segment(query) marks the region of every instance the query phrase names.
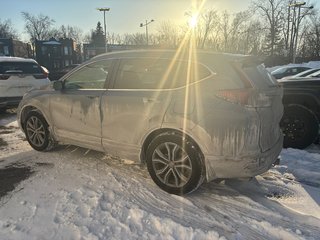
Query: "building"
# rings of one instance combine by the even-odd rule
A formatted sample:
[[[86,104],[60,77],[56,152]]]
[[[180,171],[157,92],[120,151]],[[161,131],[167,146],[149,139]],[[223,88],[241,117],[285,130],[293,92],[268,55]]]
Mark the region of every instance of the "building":
[[[106,52],[106,50],[105,46],[98,46],[94,44],[90,43],[88,44],[83,44],[83,58],[85,61],[91,58],[100,54],[102,54]]]
[[[32,57],[32,52],[30,44],[21,42],[22,41],[15,40],[11,38],[0,38],[0,56],[10,56],[19,57],[28,58]]]
[[[74,64],[78,63],[77,55],[75,49],[75,44],[73,40],[69,38],[62,38],[58,40],[52,38],[46,41],[35,40],[35,45],[36,59],[39,64],[44,66],[51,72],[59,71]]]

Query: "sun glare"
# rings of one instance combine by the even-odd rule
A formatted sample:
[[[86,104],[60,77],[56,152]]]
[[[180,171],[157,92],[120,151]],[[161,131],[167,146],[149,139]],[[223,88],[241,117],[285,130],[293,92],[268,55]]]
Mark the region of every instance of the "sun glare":
[[[189,23],[189,27],[191,28],[195,28],[198,22],[198,16],[196,15],[194,15],[190,18]]]

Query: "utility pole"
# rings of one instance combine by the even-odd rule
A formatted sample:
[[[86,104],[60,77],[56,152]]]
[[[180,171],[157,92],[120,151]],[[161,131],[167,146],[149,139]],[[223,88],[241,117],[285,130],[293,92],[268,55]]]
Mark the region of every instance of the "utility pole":
[[[107,35],[106,26],[106,11],[110,11],[110,8],[106,7],[102,8],[97,8],[97,10],[104,13],[104,28],[105,44],[105,52],[107,52],[107,40],[106,33]]]
[[[141,23],[140,26],[140,27],[144,27],[145,25],[146,29],[146,45],[148,46],[149,45],[148,36],[148,25],[153,22],[154,22],[154,19],[152,19],[148,22],[146,19],[145,24]]]
[[[294,26],[295,34],[293,38],[293,32],[292,35],[292,41],[293,55],[292,60],[294,64],[296,61],[296,56],[297,52],[298,42],[299,26],[303,17],[299,16],[301,15],[301,8],[313,9],[313,6],[305,7],[306,2],[296,2],[295,0],[295,2],[289,5],[289,7],[293,7],[294,8],[294,12],[293,18],[294,20],[292,23],[292,28],[293,30],[293,25],[296,25]],[[298,12],[298,15],[296,17],[296,12]],[[298,11],[295,10],[297,7],[298,9]]]

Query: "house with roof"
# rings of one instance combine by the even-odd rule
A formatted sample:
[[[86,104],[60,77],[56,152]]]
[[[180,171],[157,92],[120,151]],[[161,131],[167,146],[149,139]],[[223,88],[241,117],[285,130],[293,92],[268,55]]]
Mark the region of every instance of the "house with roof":
[[[10,56],[19,57],[28,58],[32,57],[32,52],[30,44],[22,42],[22,41],[11,39],[13,38],[0,38],[0,56]]]
[[[36,59],[39,64],[44,66],[51,72],[59,71],[76,63],[77,63],[77,57],[75,49],[75,44],[73,39],[67,38],[61,38],[59,39],[51,38],[48,40],[35,40],[35,47]]]

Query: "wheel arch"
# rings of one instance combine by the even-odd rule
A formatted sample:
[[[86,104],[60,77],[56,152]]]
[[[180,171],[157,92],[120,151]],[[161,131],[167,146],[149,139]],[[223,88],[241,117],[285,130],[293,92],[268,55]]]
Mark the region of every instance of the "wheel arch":
[[[42,115],[46,121],[49,126],[50,126],[50,122],[48,120],[47,116],[38,108],[32,105],[27,105],[29,106],[25,106],[22,110],[21,108],[19,123],[23,130],[24,130],[24,126],[23,122],[24,123],[29,112],[34,111],[35,111]]]
[[[315,98],[315,96],[308,94],[297,94],[299,95],[293,94],[283,95],[283,103],[285,107],[287,106],[291,106],[295,105],[303,107],[307,109],[313,113],[317,118],[319,121],[320,117],[320,109],[318,109],[319,104],[320,104],[319,100]]]
[[[148,147],[154,138],[160,135],[165,134],[177,134],[181,136],[186,138],[186,140],[192,142],[195,147],[199,153],[201,158],[202,163],[201,163],[205,171],[206,168],[205,167],[204,155],[200,147],[197,143],[190,135],[186,133],[181,130],[169,128],[159,128],[161,129],[157,129],[148,134],[144,140],[141,148],[140,159],[142,163],[146,163],[146,152]]]

